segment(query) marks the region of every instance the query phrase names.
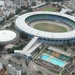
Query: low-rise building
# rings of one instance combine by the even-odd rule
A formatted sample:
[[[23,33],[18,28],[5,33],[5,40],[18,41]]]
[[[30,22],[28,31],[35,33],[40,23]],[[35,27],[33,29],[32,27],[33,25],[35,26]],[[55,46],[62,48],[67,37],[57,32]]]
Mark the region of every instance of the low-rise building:
[[[0,65],[0,75],[8,75],[7,71],[3,68],[3,64],[1,62]]]
[[[7,50],[13,48],[15,46],[13,44],[9,44],[5,46],[5,50]]]
[[[21,70],[14,67],[10,64],[8,64],[7,68],[8,74],[15,75],[21,75]]]
[[[1,62],[0,65],[0,71],[3,67],[3,66]]]

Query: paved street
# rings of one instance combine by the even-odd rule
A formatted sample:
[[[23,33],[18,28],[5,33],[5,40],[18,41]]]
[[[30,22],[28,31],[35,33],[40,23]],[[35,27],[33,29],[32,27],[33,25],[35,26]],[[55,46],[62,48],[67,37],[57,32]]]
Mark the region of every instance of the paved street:
[[[15,67],[20,68],[23,72],[27,72],[27,75],[40,75],[35,72],[36,71],[40,70],[41,71],[46,75],[58,75],[52,72],[46,68],[36,64],[32,61],[31,60],[28,66],[27,66],[25,62],[25,59],[21,57],[22,58],[18,59],[12,56],[7,54],[5,56],[3,53],[2,58],[0,58],[0,63],[2,63],[6,65],[8,64],[8,60],[11,59],[12,62],[9,64],[11,64]],[[22,65],[22,66],[21,67],[21,65]]]
[[[2,64],[7,65],[8,64],[8,60],[1,58],[0,59],[0,63],[4,63]]]
[[[75,0],[71,0],[67,3],[74,9],[75,9]]]
[[[42,66],[37,64],[33,61],[30,61],[28,65],[27,65],[25,61],[26,61],[25,58],[22,57],[18,58],[13,56],[9,54],[2,54],[0,59],[0,63],[1,63],[5,65],[11,64],[15,67],[20,68],[22,71],[27,73],[27,75],[41,75],[35,72],[38,71],[44,72],[42,73],[45,75],[59,75],[50,70]],[[14,17],[15,16],[11,17],[9,20],[5,20],[4,23],[4,25],[2,25],[1,24],[0,29],[5,29],[7,27],[11,26],[13,22],[14,20],[15,22]],[[49,22],[47,21],[45,22],[55,24],[59,25],[59,23],[61,27],[62,25],[69,31],[73,30],[66,25],[62,23],[56,22],[54,23],[53,21]],[[69,6],[70,4],[74,9],[75,12],[75,0],[70,0],[69,2]],[[75,51],[74,51],[70,49],[69,49],[66,51],[72,54],[72,56],[75,56]],[[32,23],[31,27],[32,26],[33,28],[36,23],[34,23],[36,22]],[[3,49],[0,53],[3,52],[3,53],[7,53],[7,51],[3,51]],[[19,14],[26,12],[26,10],[24,10]],[[41,50],[40,52],[41,54],[43,50]],[[75,13],[72,15],[75,16]],[[63,6],[66,8],[68,7]],[[44,21],[40,22],[43,23],[43,22]],[[49,46],[51,45],[49,44],[48,44]],[[35,58],[36,60],[36,55]],[[24,42],[24,40],[22,41]],[[12,20],[12,21],[11,22],[11,20]],[[5,23],[5,21],[6,21],[6,22]],[[38,23],[39,23],[39,22],[38,21]],[[14,25],[14,24],[13,23],[13,25]],[[24,45],[25,45],[26,44],[24,44]],[[46,43],[46,45],[47,45],[47,44]],[[9,61],[9,59],[10,59],[10,60]],[[74,63],[75,65],[75,62]],[[61,75],[61,74],[60,73],[60,75]]]
[[[37,68],[46,74],[53,75],[59,75],[57,74],[56,74],[44,67],[39,65],[37,65]]]

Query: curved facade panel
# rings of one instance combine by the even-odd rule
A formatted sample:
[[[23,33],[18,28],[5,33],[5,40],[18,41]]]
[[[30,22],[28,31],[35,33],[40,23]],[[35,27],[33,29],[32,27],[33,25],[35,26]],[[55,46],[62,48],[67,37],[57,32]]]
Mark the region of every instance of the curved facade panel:
[[[20,30],[24,32],[30,37],[33,37],[36,36],[40,38],[37,40],[41,40],[41,41],[53,44],[63,44],[69,42],[75,42],[75,17],[69,15],[58,13],[60,12],[44,12],[40,11],[38,12],[32,12],[24,14],[18,17],[16,21],[16,27]],[[59,32],[60,33],[54,32],[47,32],[38,30],[33,28],[29,26],[29,23],[36,21],[39,20],[37,21],[42,20],[48,20],[49,22],[49,20],[62,22],[72,27],[74,29],[71,31],[61,33]]]

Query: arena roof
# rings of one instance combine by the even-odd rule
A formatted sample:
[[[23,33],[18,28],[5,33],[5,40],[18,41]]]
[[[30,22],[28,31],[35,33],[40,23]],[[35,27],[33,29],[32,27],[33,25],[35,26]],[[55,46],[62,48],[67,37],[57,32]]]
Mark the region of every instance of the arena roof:
[[[45,12],[47,11],[43,12],[45,11],[41,12],[43,11],[39,11],[37,12],[32,12],[24,14],[18,17],[16,21],[16,26],[21,30],[29,34],[36,36],[48,38],[56,39],[60,38],[61,39],[67,38],[65,39],[70,38],[71,38],[75,37],[75,30],[67,32],[59,33],[61,32],[55,33],[57,32],[52,33],[54,32],[47,32],[35,29],[27,25],[27,23],[25,23],[25,19],[30,16],[32,15],[41,14],[50,14],[54,15],[63,16],[72,20],[75,21],[75,17],[61,13],[57,12]]]
[[[16,33],[14,31],[8,30],[0,30],[0,42],[7,42],[13,40],[15,37],[16,39]]]
[[[71,54],[60,49],[50,46],[48,49],[59,53],[70,57],[71,55]]]

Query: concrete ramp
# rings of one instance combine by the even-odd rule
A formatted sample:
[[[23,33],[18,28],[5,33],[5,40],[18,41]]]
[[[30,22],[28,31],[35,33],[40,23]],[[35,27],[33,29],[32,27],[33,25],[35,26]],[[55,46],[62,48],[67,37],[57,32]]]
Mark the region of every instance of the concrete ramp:
[[[32,46],[27,52],[29,54],[31,54],[36,48],[40,46],[43,42],[38,42]]]
[[[27,51],[31,48],[33,44],[37,41],[38,37],[34,37],[23,49],[22,51],[26,52]]]
[[[25,55],[23,56],[27,55],[25,56],[31,56],[31,54],[35,49],[36,51],[36,48],[40,46],[43,42],[38,40],[38,37],[34,37],[22,50],[15,50],[14,53],[21,55]]]
[[[58,13],[65,14],[67,11],[67,9],[62,8],[62,10]]]
[[[73,12],[73,10],[68,8],[64,8],[66,7],[62,8],[62,10],[58,13],[65,14],[67,12]]]
[[[21,50],[14,50],[14,54],[20,55],[20,54],[24,55],[23,51]]]

